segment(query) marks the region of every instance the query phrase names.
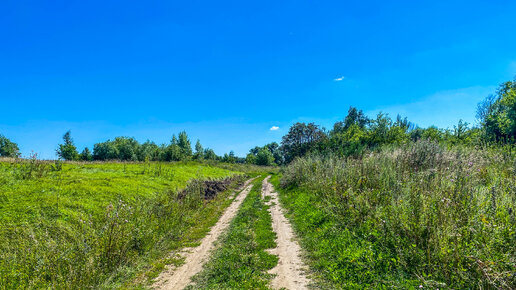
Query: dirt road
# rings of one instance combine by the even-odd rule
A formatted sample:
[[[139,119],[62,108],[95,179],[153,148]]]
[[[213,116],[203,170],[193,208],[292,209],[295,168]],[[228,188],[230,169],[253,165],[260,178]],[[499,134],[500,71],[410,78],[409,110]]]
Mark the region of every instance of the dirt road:
[[[278,265],[268,272],[276,275],[271,284],[272,288],[277,289],[285,288],[288,289],[306,289],[310,281],[304,273],[307,268],[300,258],[301,249],[297,242],[294,240],[295,236],[289,222],[285,217],[282,211],[278,198],[278,196],[269,180],[270,176],[263,180],[262,191],[262,195],[265,197],[269,196],[270,211],[272,218],[272,226],[277,235],[277,248],[268,251],[272,254],[278,255],[279,259]]]
[[[226,210],[214,227],[213,226],[208,234],[202,239],[201,244],[197,247],[184,249],[181,254],[181,256],[185,257],[185,263],[181,266],[177,268],[171,267],[160,274],[153,286],[156,289],[184,289],[191,281],[191,277],[201,271],[203,266],[208,260],[210,253],[214,246],[214,243],[225,230],[226,230],[234,216],[236,215],[241,204],[253,186],[249,184],[252,180],[248,180],[244,185],[243,190]]]

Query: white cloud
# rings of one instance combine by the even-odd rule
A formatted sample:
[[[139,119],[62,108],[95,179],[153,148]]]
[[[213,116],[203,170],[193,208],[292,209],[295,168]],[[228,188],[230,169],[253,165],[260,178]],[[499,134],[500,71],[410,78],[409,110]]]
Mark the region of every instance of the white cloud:
[[[341,81],[345,79],[345,77],[343,76],[340,77],[336,78],[335,77],[334,81]]]
[[[279,127],[277,126],[272,126],[270,129],[270,131],[274,131],[279,130]]]

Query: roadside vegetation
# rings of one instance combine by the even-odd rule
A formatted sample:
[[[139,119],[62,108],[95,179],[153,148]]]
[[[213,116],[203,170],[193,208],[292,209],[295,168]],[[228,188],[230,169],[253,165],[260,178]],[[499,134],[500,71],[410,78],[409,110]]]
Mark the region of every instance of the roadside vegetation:
[[[495,288],[514,289],[516,285],[516,220],[514,210],[516,206],[516,177],[515,158],[501,152],[455,148],[450,151],[431,141],[421,141],[399,148],[385,148],[357,159],[346,159],[335,157],[309,156],[295,160],[285,171],[281,183],[281,200],[289,212],[316,273],[329,287],[402,288],[422,287],[437,288]]]
[[[308,259],[321,287],[334,288],[450,288],[454,289],[475,288],[516,289],[516,156],[515,152],[516,128],[516,82],[508,82],[501,85],[496,95],[488,97],[478,108],[479,127],[472,127],[461,121],[453,129],[419,128],[398,115],[395,121],[380,113],[372,120],[355,108],[350,108],[347,117],[327,132],[314,124],[296,123],[283,138],[282,149],[287,165],[281,179],[273,179],[280,190],[281,201],[287,209],[307,254]]]
[[[193,284],[187,289],[267,289],[272,275],[266,272],[276,265],[278,260],[277,256],[269,254],[266,250],[276,247],[275,240],[276,236],[272,229],[272,223],[268,208],[261,196],[263,176],[254,181],[252,189],[244,201],[237,215],[232,221],[228,231],[219,241],[219,248],[215,250],[211,258],[200,273],[193,277]]]
[[[41,161],[33,158],[28,160],[16,159],[0,162],[0,276],[0,285],[4,288],[87,288],[110,287],[123,284],[169,251],[196,240],[206,232],[228,203],[227,196],[205,196],[205,183],[195,180],[233,178],[233,183],[238,182],[234,178],[240,173],[198,163],[157,163],[153,162],[139,163],[66,163]]]

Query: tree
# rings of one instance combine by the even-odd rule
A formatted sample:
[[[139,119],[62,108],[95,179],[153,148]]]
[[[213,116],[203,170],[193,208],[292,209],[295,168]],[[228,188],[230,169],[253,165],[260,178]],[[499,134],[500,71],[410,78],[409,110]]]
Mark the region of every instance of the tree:
[[[63,138],[64,144],[59,144],[59,148],[56,151],[57,154],[59,158],[66,160],[78,160],[79,156],[76,146],[74,145],[73,140],[71,137],[71,132],[69,129],[63,136]]]
[[[178,144],[181,149],[182,152],[185,157],[190,157],[192,156],[192,152],[191,143],[186,132],[184,131],[183,131],[179,133],[179,139]]]
[[[333,129],[332,133],[335,134],[341,133],[347,130],[353,125],[357,125],[360,129],[364,129],[368,125],[370,121],[368,117],[364,114],[362,110],[358,110],[354,107],[350,107],[348,111],[348,115],[345,117],[344,121],[336,122]]]
[[[272,162],[264,161],[260,161],[260,163],[266,162],[268,166],[274,164],[272,163],[279,164],[283,164],[284,160],[282,152],[278,143],[274,142],[273,142],[261,147],[257,146],[249,150],[249,154],[247,155],[245,159],[245,163],[252,164],[265,165],[263,164],[258,164],[257,161],[258,154],[263,150],[265,149],[266,150],[270,153],[273,158]],[[262,151],[262,158],[264,153]]]
[[[299,122],[290,127],[288,134],[284,136],[283,135],[281,148],[284,154],[285,160],[288,163],[292,161],[295,157],[299,157],[304,155],[309,152],[316,149],[318,145],[327,139],[327,136],[323,130],[319,126],[312,123],[307,124]]]
[[[108,141],[94,144],[93,151],[93,159],[96,160],[113,160],[118,158],[118,151],[113,142],[109,140]]]
[[[0,157],[13,157],[11,158],[19,157],[20,155],[19,149],[17,144],[11,141],[3,135],[0,134]]]
[[[203,148],[199,140],[198,139],[195,146],[195,150],[196,152],[194,158],[197,160],[202,160],[204,158],[203,153]]]
[[[164,161],[179,161],[184,160],[184,156],[180,147],[178,146],[180,145],[174,144],[173,143],[166,147],[164,154]]]
[[[256,157],[256,161],[255,161],[257,165],[268,166],[270,166],[274,164],[274,157],[270,150],[265,147],[258,152],[258,153]]]
[[[114,141],[113,142],[117,152],[118,152],[116,159],[120,160],[129,161],[137,161],[137,153],[139,150],[140,145],[136,139],[129,137],[116,137]]]
[[[345,130],[336,132],[332,131],[330,134],[329,147],[332,152],[342,156],[358,155],[364,151],[367,147],[368,143],[368,136],[366,128],[362,127],[358,124],[353,124]]]
[[[215,153],[213,149],[207,148],[204,151],[204,158],[207,160],[216,160],[220,158],[215,154]]]
[[[376,146],[388,143],[388,133],[390,128],[392,124],[392,120],[384,113],[381,112],[377,114],[376,119],[372,120],[370,124],[369,133],[369,146]]]
[[[236,163],[237,159],[237,157],[235,155],[234,151],[230,151],[230,153],[229,154],[225,153],[222,159],[223,162],[232,163]]]
[[[469,124],[461,119],[460,119],[458,123],[458,125],[454,126],[453,135],[455,143],[462,143],[466,142],[469,138],[471,134],[471,130],[468,128]]]
[[[148,140],[147,141],[139,146],[137,152],[137,159],[140,161],[152,160],[153,161],[159,161],[161,156],[161,149],[158,145]]]
[[[89,148],[85,147],[83,151],[81,153],[79,157],[80,160],[85,161],[92,161],[93,159],[92,153],[90,152]]]
[[[515,80],[503,83],[499,88],[495,96],[489,96],[483,102],[479,104],[477,111],[477,118],[479,118],[482,127],[488,140],[500,141],[508,143],[514,143],[516,140],[516,78]]]
[[[256,164],[256,155],[255,155],[251,153],[247,154],[245,162],[248,164]]]
[[[280,165],[284,163],[284,157],[282,152],[278,143],[274,142],[265,145],[272,154],[274,158],[274,163],[278,165]]]

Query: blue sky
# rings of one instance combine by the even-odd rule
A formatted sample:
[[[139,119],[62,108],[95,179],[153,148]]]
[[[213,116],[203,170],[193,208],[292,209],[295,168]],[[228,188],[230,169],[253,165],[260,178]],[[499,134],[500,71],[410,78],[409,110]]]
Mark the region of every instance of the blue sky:
[[[252,147],[281,139],[293,122],[312,121],[328,127],[345,116],[351,104],[372,115],[382,111],[394,116],[399,112],[421,126],[452,127],[460,118],[474,124],[476,103],[494,91],[499,83],[512,79],[516,73],[516,39],[514,35],[515,1],[195,1],[42,1],[6,0],[0,6],[0,132],[19,144],[24,156],[33,150],[45,158],[53,158],[55,149],[65,131],[69,129],[79,149],[121,135],[134,137],[141,141],[151,139],[159,143],[168,142],[173,134],[185,129],[193,140],[200,139],[204,146],[213,148],[219,155],[232,150],[242,157]]]

